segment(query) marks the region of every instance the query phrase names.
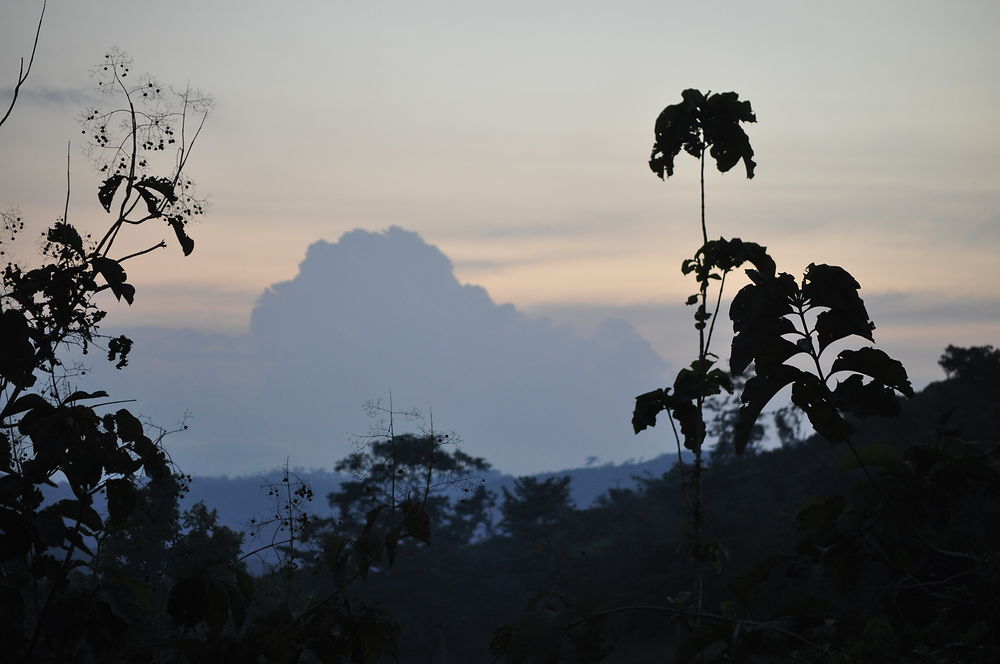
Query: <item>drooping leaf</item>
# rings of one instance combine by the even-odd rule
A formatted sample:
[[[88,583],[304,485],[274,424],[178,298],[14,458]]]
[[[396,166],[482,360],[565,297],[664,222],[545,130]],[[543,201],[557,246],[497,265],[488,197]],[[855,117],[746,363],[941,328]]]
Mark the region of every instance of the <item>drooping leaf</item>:
[[[123,175],[113,175],[102,183],[99,188],[98,195],[99,201],[106,211],[110,213],[110,207],[118,187],[125,178]]]
[[[674,167],[674,159],[682,148],[697,158],[705,147],[700,138],[698,110],[705,98],[699,90],[689,89],[682,92],[682,102],[668,106],[659,114],[654,126],[654,142],[649,163],[650,169],[662,179],[673,175]]]
[[[4,562],[19,559],[31,549],[31,537],[29,527],[21,515],[10,509],[0,507],[0,561]]]
[[[805,412],[814,429],[832,443],[841,442],[847,439],[853,429],[840,415],[835,404],[830,399],[830,395],[817,377],[803,372],[803,376],[794,383],[792,391],[792,402]]]
[[[852,374],[838,384],[833,393],[838,406],[843,410],[863,419],[873,415],[888,417],[898,415],[900,408],[897,398],[892,388],[875,380],[865,383],[860,374]]]
[[[169,202],[177,202],[173,181],[167,178],[147,177],[136,183],[136,188],[141,188],[158,192],[162,196]]]
[[[684,448],[697,452],[705,440],[706,426],[701,414],[694,401],[677,398],[673,398],[670,407],[670,411],[680,427],[684,440]]]
[[[27,320],[21,311],[14,309],[8,309],[0,313],[0,376],[9,381],[14,385],[23,389],[31,387],[35,382],[34,370],[35,366],[34,358],[35,350],[30,340],[29,330]]]
[[[749,101],[740,101],[737,92],[727,92],[710,95],[704,104],[701,116],[701,121],[706,144],[711,145],[710,154],[716,161],[718,169],[725,173],[743,159],[747,177],[753,178],[756,165],[752,158],[754,153],[746,133],[740,125],[741,122],[757,122]]]
[[[194,242],[186,232],[183,221],[180,217],[174,216],[168,217],[168,223],[174,231],[180,245],[185,256],[189,255],[193,252]]]
[[[132,305],[136,288],[126,282],[127,276],[119,261],[102,256],[96,256],[93,260],[94,267],[104,278],[114,294],[119,301],[124,298],[128,304]]]
[[[151,217],[159,217],[162,213],[160,210],[160,199],[147,189],[143,187],[136,186],[136,189],[146,205],[148,213]]]
[[[770,368],[769,372],[765,374],[757,374],[746,381],[741,398],[743,404],[737,414],[734,436],[734,445],[736,453],[742,453],[752,437],[754,424],[762,411],[775,395],[783,388],[806,375],[803,371],[789,365],[779,364]]]
[[[47,409],[51,409],[51,405],[39,394],[32,393],[19,397],[14,401],[7,404],[0,416],[0,420],[4,419],[18,413],[23,412],[37,408]]]
[[[8,474],[13,472],[12,464],[13,458],[13,449],[10,438],[5,432],[0,432],[0,471]]]
[[[668,406],[666,400],[669,390],[658,389],[640,395],[635,398],[636,402],[632,417],[633,432],[637,434],[648,427],[654,427],[656,424],[656,416]]]
[[[63,499],[46,508],[54,513],[66,518],[77,521],[86,526],[93,532],[97,532],[103,529],[103,521],[101,517],[92,506],[79,500],[69,499]]]
[[[831,366],[831,373],[842,371],[852,371],[867,375],[905,395],[912,398],[914,393],[904,366],[883,351],[872,347],[866,347],[856,350],[845,350],[841,352]]]

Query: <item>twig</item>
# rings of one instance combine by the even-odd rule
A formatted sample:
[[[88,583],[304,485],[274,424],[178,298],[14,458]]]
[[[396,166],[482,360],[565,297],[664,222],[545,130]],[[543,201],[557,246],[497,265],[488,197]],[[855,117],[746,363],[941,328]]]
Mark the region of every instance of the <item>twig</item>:
[[[167,247],[165,241],[161,240],[159,243],[153,246],[118,259],[119,264],[120,263],[130,259],[136,257],[149,253],[157,249]]]
[[[10,115],[16,103],[21,86],[27,79],[32,66],[36,51],[47,2],[47,0],[43,0],[43,7],[38,22],[32,49],[27,68],[24,68],[24,61],[21,57],[18,77],[8,109],[0,120],[0,127],[4,124]]]

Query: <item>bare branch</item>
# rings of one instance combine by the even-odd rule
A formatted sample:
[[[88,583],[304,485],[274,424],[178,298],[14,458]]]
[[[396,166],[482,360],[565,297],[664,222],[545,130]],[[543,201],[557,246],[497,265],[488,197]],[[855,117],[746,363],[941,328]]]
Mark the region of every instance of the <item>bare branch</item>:
[[[23,58],[21,58],[17,84],[14,89],[12,99],[6,112],[0,120],[0,127],[4,124],[10,115],[16,103],[21,86],[27,79],[31,69],[37,48],[40,32],[43,21],[47,0],[43,0],[43,5],[39,20],[37,25],[36,32],[27,68],[25,68]]]

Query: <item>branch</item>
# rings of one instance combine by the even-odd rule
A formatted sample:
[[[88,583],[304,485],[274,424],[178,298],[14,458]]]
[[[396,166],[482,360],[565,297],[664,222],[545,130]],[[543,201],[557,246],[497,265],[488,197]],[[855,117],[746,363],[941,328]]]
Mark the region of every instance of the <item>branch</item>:
[[[0,127],[4,124],[10,115],[16,103],[21,86],[27,79],[32,66],[36,51],[47,2],[47,0],[43,0],[43,6],[38,23],[30,57],[29,58],[27,69],[24,68],[23,58],[21,58],[18,79],[17,83],[14,89],[12,98],[9,106],[6,112],[0,120]]]
[[[119,263],[123,262],[129,259],[143,255],[151,252],[157,249],[162,248],[166,248],[166,243],[162,240],[157,244],[148,248],[125,256],[117,260]]]

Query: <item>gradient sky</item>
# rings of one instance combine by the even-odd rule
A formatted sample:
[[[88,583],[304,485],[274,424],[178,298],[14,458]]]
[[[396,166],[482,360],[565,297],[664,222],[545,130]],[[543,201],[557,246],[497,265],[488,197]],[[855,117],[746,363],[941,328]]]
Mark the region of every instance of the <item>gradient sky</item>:
[[[611,314],[629,319],[671,363],[688,359],[673,335],[678,304],[694,287],[677,268],[700,244],[696,161],[682,156],[675,177],[663,184],[646,167],[655,116],[687,87],[735,92],[752,101],[759,123],[748,128],[759,164],[755,179],[708,173],[709,235],[740,236],[767,245],[783,270],[799,274],[810,261],[842,265],[859,279],[882,346],[908,363],[917,384],[939,376],[934,364],[944,345],[1000,343],[1000,134],[996,119],[1000,110],[1000,4],[993,2],[595,2],[236,1],[50,0],[34,69],[12,118],[0,132],[0,206],[18,205],[36,230],[63,213],[66,140],[77,141],[79,111],[94,100],[89,72],[112,44],[130,53],[138,70],[177,85],[189,83],[213,94],[216,103],[190,170],[213,207],[204,222],[190,229],[198,248],[184,260],[174,246],[128,269],[139,293],[134,306],[112,319],[125,324],[163,324],[233,332],[247,330],[250,309],[267,285],[293,277],[309,243],[359,228],[378,230],[395,224],[418,232],[452,259],[459,279],[485,287],[494,300],[585,327]],[[40,1],[5,0],[0,11],[0,96],[7,100],[21,56],[29,52]],[[93,195],[99,181],[74,141],[71,222],[96,227],[105,221]]]

